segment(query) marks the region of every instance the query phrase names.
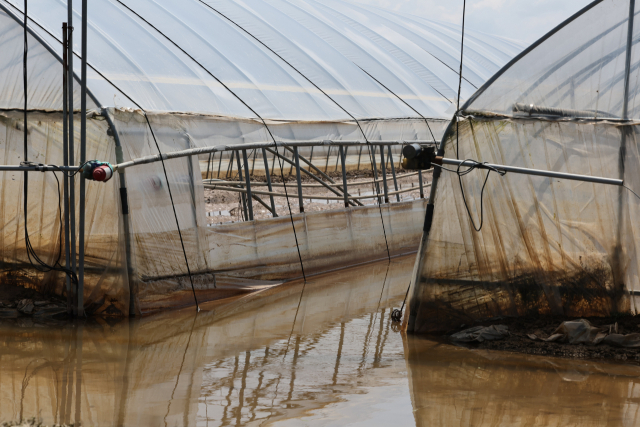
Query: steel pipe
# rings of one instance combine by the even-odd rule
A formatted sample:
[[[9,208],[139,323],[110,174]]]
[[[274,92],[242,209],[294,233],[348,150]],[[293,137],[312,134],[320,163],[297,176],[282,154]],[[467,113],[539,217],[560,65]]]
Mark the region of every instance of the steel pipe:
[[[511,173],[515,173],[553,178],[573,180],[603,184],[621,186],[624,184],[624,180],[567,173],[518,167],[487,163],[483,163],[480,165]],[[445,158],[442,158],[442,164],[447,165],[470,167],[477,166],[478,162]]]

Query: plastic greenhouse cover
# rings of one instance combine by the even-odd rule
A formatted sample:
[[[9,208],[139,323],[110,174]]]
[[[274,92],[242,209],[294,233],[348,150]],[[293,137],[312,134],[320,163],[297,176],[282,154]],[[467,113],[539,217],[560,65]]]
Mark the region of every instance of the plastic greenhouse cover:
[[[458,181],[458,175],[442,170],[435,190],[433,223],[425,235],[416,271],[409,328],[421,332],[449,330],[476,320],[502,316],[553,314],[579,317],[639,311],[636,293],[640,290],[637,240],[640,200],[625,188],[516,174],[490,174],[482,201],[481,192],[487,171],[477,170]],[[451,123],[443,146],[445,156],[500,164],[621,179],[627,187],[640,194],[637,97],[640,59],[638,5],[631,15],[635,18],[630,26],[630,1],[608,0],[594,2],[523,53],[496,75],[463,107],[462,121]],[[469,216],[479,225],[482,205],[484,209],[484,225],[480,232],[475,232]],[[465,207],[462,189],[471,213]]]
[[[142,108],[151,111],[191,112],[236,117],[257,117],[254,113],[222,86],[222,82],[263,118],[282,120],[347,120],[351,118],[384,118],[417,117],[416,113],[373,79],[377,79],[426,117],[446,118],[457,86],[458,31],[428,21],[342,3],[256,1],[248,2],[210,2],[191,0],[177,3],[164,0],[97,0],[89,3],[89,64],[121,90],[100,83],[94,88],[92,79],[89,85],[103,106]],[[519,46],[479,33],[467,52],[462,94],[469,94],[519,50]],[[50,0],[30,0],[29,9],[35,32],[48,32],[59,39],[60,23],[66,20],[66,2]],[[21,16],[22,1],[10,0],[1,3]],[[77,24],[74,33],[74,50],[79,53],[80,29]],[[78,24],[81,18],[76,12],[74,19]],[[80,70],[77,58],[73,66]]]
[[[339,2],[281,1],[221,2],[150,0],[93,0],[89,2],[88,87],[92,97],[88,109],[100,109],[102,114],[90,114],[88,122],[87,157],[116,163],[116,144],[121,144],[123,160],[187,148],[269,141],[271,136],[284,141],[337,139],[368,140],[428,140],[441,138],[457,84],[458,30],[450,26]],[[161,163],[133,167],[105,184],[88,183],[84,306],[88,312],[127,315],[131,307],[161,307],[184,287],[187,273],[168,190],[170,185],[189,263],[198,290],[208,290],[218,254],[237,249],[224,247],[224,236],[205,227],[203,188],[196,157],[166,160],[166,177]],[[62,106],[61,23],[67,19],[66,3],[58,0],[29,0],[28,106],[29,112],[29,161],[62,164]],[[21,0],[0,1],[0,143],[6,165],[23,162],[22,25]],[[15,280],[62,294],[64,275],[34,272],[24,251],[23,216],[21,208],[22,174],[3,172],[0,184],[0,260]],[[53,174],[39,174],[30,182],[28,220],[34,250],[47,262],[54,263],[60,246],[58,198]],[[468,96],[520,49],[508,41],[475,33],[465,54],[463,94]],[[261,235],[259,260],[275,252],[265,241],[283,249],[281,267],[298,264],[290,222],[279,222],[278,240]],[[81,22],[78,12],[74,16],[75,158],[79,159],[79,90]],[[383,233],[361,233],[369,259],[383,252]],[[122,214],[120,185],[127,188],[129,211]],[[379,214],[362,218],[363,230],[373,229]],[[326,222],[316,222],[316,233],[330,241]],[[393,220],[408,226],[416,211],[410,211]],[[257,258],[246,257],[247,272]],[[429,118],[430,130],[421,116]]]

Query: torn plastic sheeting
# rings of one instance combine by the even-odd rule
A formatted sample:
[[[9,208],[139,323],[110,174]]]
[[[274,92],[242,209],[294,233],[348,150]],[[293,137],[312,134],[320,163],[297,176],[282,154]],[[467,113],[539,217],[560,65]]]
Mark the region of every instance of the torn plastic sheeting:
[[[528,334],[530,339],[548,342],[565,342],[571,344],[589,344],[596,345],[601,343],[619,347],[640,348],[640,333],[635,333],[624,335],[618,333],[618,324],[608,325],[601,327],[594,327],[585,318],[573,321],[565,321],[554,331],[550,337],[543,339],[534,334]]]
[[[464,342],[479,342],[499,340],[506,338],[509,334],[508,327],[505,325],[493,325],[487,327],[479,326],[473,327],[454,334],[450,337],[453,341]]]

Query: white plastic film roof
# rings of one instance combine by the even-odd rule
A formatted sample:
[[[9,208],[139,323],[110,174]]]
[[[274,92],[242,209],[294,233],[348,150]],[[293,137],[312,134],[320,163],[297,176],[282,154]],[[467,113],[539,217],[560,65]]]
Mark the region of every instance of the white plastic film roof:
[[[409,117],[448,118],[454,110],[458,83],[460,27],[337,1],[265,0],[244,1],[188,0],[92,0],[89,4],[88,45],[89,89],[102,107],[128,107],[163,112],[184,112],[226,116],[294,121],[330,121],[366,118],[404,118]],[[0,45],[5,54],[0,69],[1,107],[19,109],[22,105],[21,85],[22,49],[21,27],[23,1],[3,0],[0,4]],[[468,30],[466,38],[461,98],[465,99],[521,49],[516,43]],[[54,0],[29,0],[28,6],[31,30],[55,52],[61,52],[61,23],[67,20],[67,2]],[[43,59],[39,83],[30,82],[29,108],[60,109],[59,83],[46,75],[62,78],[55,61]],[[74,4],[74,51],[80,53],[80,0]],[[52,55],[30,41],[30,68],[35,55]],[[80,74],[80,61],[76,55],[73,69]],[[398,99],[391,91],[411,106]]]

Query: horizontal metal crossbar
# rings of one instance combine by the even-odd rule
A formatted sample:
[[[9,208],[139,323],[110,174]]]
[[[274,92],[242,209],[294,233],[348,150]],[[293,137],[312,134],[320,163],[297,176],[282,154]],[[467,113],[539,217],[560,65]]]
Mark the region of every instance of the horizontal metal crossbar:
[[[473,161],[442,158],[442,164],[467,167],[490,168],[511,173],[531,175],[553,178],[573,180],[603,184],[621,186],[624,184],[624,180],[592,176],[535,169],[526,168],[488,163],[480,163]]]

